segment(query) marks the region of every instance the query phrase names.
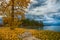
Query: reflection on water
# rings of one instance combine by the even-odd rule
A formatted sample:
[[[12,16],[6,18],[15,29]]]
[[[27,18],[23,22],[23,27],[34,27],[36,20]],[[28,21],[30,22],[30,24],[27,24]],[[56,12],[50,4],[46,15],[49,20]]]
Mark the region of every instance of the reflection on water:
[[[60,26],[44,26],[44,30],[48,30],[55,31],[59,31],[60,33]]]
[[[60,26],[47,26],[41,27],[37,27],[33,26],[35,27],[31,26],[26,26],[28,27],[19,26],[23,28],[32,29],[43,30],[48,30],[60,32]]]

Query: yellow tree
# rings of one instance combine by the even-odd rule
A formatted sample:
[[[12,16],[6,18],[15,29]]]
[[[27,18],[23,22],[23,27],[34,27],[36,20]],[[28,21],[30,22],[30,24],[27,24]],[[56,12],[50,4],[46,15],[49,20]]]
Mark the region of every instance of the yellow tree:
[[[1,6],[2,9],[0,9],[2,11],[2,14],[4,14],[6,17],[3,17],[3,21],[4,21],[4,23],[7,23],[9,26],[18,26],[18,24],[20,24],[21,22],[18,22],[19,20],[22,20],[25,19],[25,15],[24,14],[27,11],[25,9],[27,9],[28,3],[30,3],[30,0],[10,0],[7,2],[6,1],[2,1]],[[20,17],[18,18],[18,17]],[[19,18],[21,18],[19,19]]]

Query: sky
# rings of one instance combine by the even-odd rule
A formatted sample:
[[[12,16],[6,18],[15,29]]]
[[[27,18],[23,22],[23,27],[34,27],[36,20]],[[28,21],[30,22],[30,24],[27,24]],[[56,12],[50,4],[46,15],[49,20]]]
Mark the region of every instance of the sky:
[[[59,3],[60,5],[60,1],[58,0],[32,0],[30,5],[29,12],[30,14],[41,15],[42,15],[52,12],[50,13],[55,12],[59,12],[60,10],[59,11],[60,8]]]
[[[37,15],[42,15],[45,16],[41,19],[51,22],[49,23],[56,22],[54,23],[60,22],[60,0],[31,0],[31,2],[30,6],[28,10],[28,14]]]
[[[31,3],[28,9],[28,13],[26,14],[39,15],[43,15],[45,17],[42,18],[44,23],[47,25],[52,26],[45,29],[52,29],[58,31],[60,31],[59,27],[60,29],[60,0],[31,0]]]

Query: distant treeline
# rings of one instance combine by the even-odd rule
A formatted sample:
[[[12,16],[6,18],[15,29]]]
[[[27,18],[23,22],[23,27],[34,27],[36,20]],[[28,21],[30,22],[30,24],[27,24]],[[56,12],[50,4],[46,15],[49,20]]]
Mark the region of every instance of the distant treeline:
[[[27,19],[23,20],[22,21],[22,26],[24,27],[35,28],[41,28],[39,27],[43,28],[44,24],[43,25],[43,21],[38,22],[38,21]]]

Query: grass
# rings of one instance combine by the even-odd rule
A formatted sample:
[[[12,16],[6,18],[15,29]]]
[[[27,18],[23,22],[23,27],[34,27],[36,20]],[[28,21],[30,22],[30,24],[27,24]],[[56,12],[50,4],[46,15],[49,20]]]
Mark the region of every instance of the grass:
[[[2,27],[4,28],[0,28],[0,40],[20,40],[22,39],[17,36],[27,31],[29,32],[34,36],[42,40],[60,40],[60,32],[49,31],[45,30],[40,30],[30,29],[20,28],[16,28],[13,30],[12,30],[8,27]]]

